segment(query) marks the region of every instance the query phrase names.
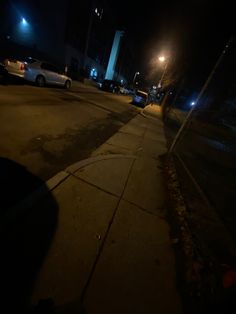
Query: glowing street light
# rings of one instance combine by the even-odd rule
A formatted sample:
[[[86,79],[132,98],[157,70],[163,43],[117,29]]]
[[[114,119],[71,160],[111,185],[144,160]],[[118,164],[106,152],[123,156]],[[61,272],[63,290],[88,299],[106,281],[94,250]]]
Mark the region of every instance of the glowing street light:
[[[167,59],[163,56],[161,56],[158,58],[160,62],[163,62]]]
[[[24,19],[23,17],[21,21],[23,25],[27,25],[28,24],[25,18]]]

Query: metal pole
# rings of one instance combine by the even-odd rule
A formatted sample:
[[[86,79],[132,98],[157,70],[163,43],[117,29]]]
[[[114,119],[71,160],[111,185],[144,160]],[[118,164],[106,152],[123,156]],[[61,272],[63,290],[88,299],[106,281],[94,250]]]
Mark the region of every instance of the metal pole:
[[[133,79],[133,86],[135,84],[135,80],[137,75],[137,73],[136,71]]]
[[[133,80],[133,88],[135,85],[136,76],[139,75],[139,72],[135,72],[135,74]]]
[[[164,70],[162,74],[161,78],[159,82],[159,85],[160,87],[164,78],[164,76],[166,72],[168,64],[169,61],[167,59],[167,62],[165,64]]]
[[[221,62],[233,39],[231,38],[230,38],[225,47],[223,51],[217,61],[207,80],[204,85],[199,94],[196,101],[196,105],[192,107],[185,119],[183,123],[177,133],[175,137],[169,150],[169,153],[172,153],[183,132],[186,127],[187,124],[191,118],[193,111],[196,110],[197,105],[199,101],[209,84],[216,70]]]
[[[85,70],[86,68],[86,64],[88,55],[88,51],[90,40],[92,27],[94,15],[94,5],[92,1],[92,6],[90,16],[88,28],[87,33],[85,46],[84,55],[83,69]]]

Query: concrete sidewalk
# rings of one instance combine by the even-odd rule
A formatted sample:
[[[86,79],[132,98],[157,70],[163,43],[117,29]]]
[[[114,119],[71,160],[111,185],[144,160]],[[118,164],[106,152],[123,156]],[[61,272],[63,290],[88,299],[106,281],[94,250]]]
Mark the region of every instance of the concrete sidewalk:
[[[154,120],[159,119],[160,119],[162,114],[161,110],[161,106],[158,104],[154,103],[149,105],[144,108],[141,114],[147,118]]]
[[[176,280],[175,259],[170,237],[170,229],[165,217],[165,194],[163,186],[162,167],[158,157],[166,152],[166,142],[161,120],[157,118],[156,106],[151,120],[138,115],[95,151],[91,158],[73,165],[53,178],[48,183],[48,187],[59,206],[58,223],[50,248],[41,268],[35,284],[32,299],[32,304],[37,304],[40,299],[52,298],[59,313],[117,314],[139,314],[150,313],[173,314],[182,313],[181,301],[176,286]],[[42,202],[47,204],[47,196]],[[149,116],[152,109],[148,108]]]

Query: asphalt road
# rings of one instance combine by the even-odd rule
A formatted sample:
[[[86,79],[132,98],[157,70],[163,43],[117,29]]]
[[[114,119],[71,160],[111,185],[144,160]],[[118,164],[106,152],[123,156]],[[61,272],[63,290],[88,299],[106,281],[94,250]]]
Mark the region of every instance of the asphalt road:
[[[0,157],[8,159],[26,167],[29,172],[44,181],[50,178],[61,170],[74,163],[90,156],[92,152],[117,131],[120,127],[126,123],[138,113],[139,109],[130,104],[130,96],[115,95],[98,90],[96,87],[74,82],[73,87],[69,90],[48,87],[44,88],[40,88],[24,84],[10,84],[7,86],[0,86]]]

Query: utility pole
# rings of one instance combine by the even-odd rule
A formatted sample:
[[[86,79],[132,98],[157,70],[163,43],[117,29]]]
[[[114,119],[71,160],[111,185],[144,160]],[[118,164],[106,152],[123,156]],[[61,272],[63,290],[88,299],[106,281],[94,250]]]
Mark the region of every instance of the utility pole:
[[[86,70],[87,61],[88,55],[88,51],[91,37],[91,33],[94,19],[95,14],[101,21],[103,14],[103,9],[99,9],[95,6],[95,2],[93,1],[91,2],[91,6],[90,13],[89,22],[86,39],[84,52],[83,69]]]
[[[169,59],[167,59],[166,63],[165,61],[164,71],[163,72],[160,80],[158,86],[160,86],[161,89],[162,85],[162,84],[165,74],[166,73],[169,61]]]

